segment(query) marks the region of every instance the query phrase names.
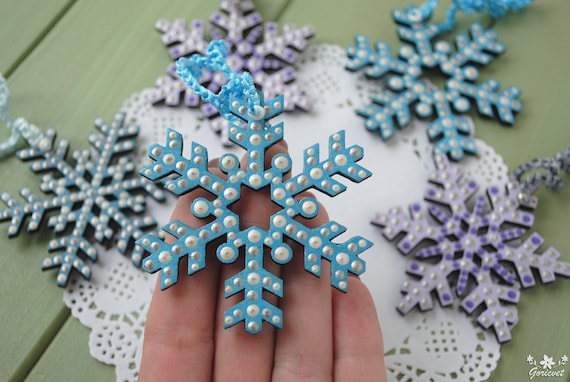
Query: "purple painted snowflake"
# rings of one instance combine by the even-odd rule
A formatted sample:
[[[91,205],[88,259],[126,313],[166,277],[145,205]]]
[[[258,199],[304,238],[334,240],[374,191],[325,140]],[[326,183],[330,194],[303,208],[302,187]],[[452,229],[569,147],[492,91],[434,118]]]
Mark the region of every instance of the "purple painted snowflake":
[[[284,110],[292,110],[299,108],[305,110],[310,109],[310,103],[303,89],[295,82],[296,74],[293,66],[299,57],[299,53],[307,47],[307,41],[315,33],[311,26],[296,27],[290,24],[284,25],[281,36],[277,23],[267,22],[262,26],[263,20],[260,14],[254,11],[253,1],[241,1],[221,0],[220,5],[221,12],[214,12],[210,19],[209,38],[205,30],[205,23],[201,20],[193,20],[188,28],[185,19],[177,19],[171,22],[162,19],[157,22],[156,27],[162,34],[162,43],[169,48],[169,54],[173,61],[167,68],[167,75],[161,77],[157,80],[152,102],[157,103],[163,102],[170,106],[176,106],[182,103],[190,107],[197,107],[201,105],[200,98],[191,91],[183,81],[178,78],[174,61],[181,57],[188,57],[196,53],[205,54],[209,41],[223,39],[228,45],[229,56],[227,60],[230,67],[239,74],[247,70],[252,76],[256,86],[264,92],[266,98],[270,99],[282,94],[285,98]],[[230,144],[227,135],[228,122],[209,104],[203,104],[200,111],[209,119],[213,130],[222,135],[224,144]],[[228,81],[223,75],[206,71],[200,81],[206,87],[216,93]]]
[[[424,198],[432,203],[428,208],[430,220],[420,204],[415,203],[410,206],[410,217],[398,207],[376,217],[371,223],[384,227],[382,231],[387,239],[392,240],[398,237],[398,249],[405,254],[413,253],[415,258],[408,263],[407,272],[415,277],[404,282],[402,286],[403,297],[397,309],[405,315],[417,305],[421,311],[433,309],[435,294],[443,307],[452,305],[457,296],[463,309],[470,314],[477,310],[478,322],[486,329],[492,326],[499,341],[504,342],[511,340],[511,328],[518,320],[516,305],[520,296],[519,284],[524,288],[533,287],[535,283],[534,268],[543,283],[554,282],[556,274],[570,277],[570,263],[557,260],[560,255],[554,248],[549,248],[541,254],[536,252],[544,241],[539,234],[533,232],[528,238],[522,239],[534,222],[533,211],[538,200],[533,196],[525,196],[517,182],[509,182],[504,191],[494,185],[487,189],[487,196],[477,196],[472,207],[469,201],[477,193],[478,185],[474,180],[463,181],[460,168],[450,165],[448,158],[441,154],[435,154],[436,171],[429,179],[431,183]],[[519,238],[523,243],[517,246],[511,243]]]

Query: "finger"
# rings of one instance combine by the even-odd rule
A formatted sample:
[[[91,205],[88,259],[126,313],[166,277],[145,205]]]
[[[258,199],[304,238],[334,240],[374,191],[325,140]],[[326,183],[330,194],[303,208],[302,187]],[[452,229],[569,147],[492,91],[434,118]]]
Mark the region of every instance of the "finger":
[[[221,176],[223,175],[219,169],[219,158],[215,158],[208,161],[208,169],[211,173],[212,172],[216,173],[216,175]]]
[[[334,350],[334,380],[339,382],[358,381],[368,381],[372,382],[387,381],[384,360],[382,336],[374,303],[369,291],[358,277],[349,277],[349,283],[348,292],[333,291],[332,299],[333,315]]]
[[[254,335],[247,332],[241,322],[230,328],[224,330],[224,312],[248,297],[241,292],[225,300],[223,288],[219,295],[216,324],[216,346],[214,370],[214,380],[250,381],[255,374],[255,381],[270,381],[272,372],[275,328],[265,323],[260,333]],[[257,191],[242,186],[242,193],[239,201],[232,205],[232,209],[239,215],[241,231],[255,226],[267,232],[271,215],[278,211],[278,206],[271,201],[269,186]],[[279,277],[280,273],[279,266],[272,261],[268,250],[260,259],[257,255],[243,262],[245,252],[240,255],[242,258],[234,263],[222,266],[220,283],[236,275],[246,267],[262,268]],[[271,168],[271,158],[278,153],[286,153],[287,148],[286,144],[277,144],[268,150],[265,156],[264,169]],[[276,307],[278,298],[270,293],[264,293],[262,298]],[[243,169],[248,167],[248,158],[244,157],[240,164]]]
[[[181,259],[179,279],[177,283],[168,289],[161,291],[158,279],[148,313],[145,328],[143,351],[139,381],[176,380],[186,380],[190,374],[193,381],[210,381],[212,377],[212,369],[214,353],[214,322],[218,285],[218,268],[215,259],[209,256],[206,268],[189,277],[185,272],[187,268],[187,258]],[[183,222],[193,227],[199,227],[204,223],[190,213],[191,201],[196,197],[205,196],[206,191],[198,190],[179,198],[173,213],[172,218]]]
[[[332,380],[333,360],[332,321],[332,310],[330,276],[330,267],[327,261],[322,261],[321,278],[316,277],[305,271],[303,250],[298,244],[291,245],[296,253],[290,263],[282,267],[282,273],[284,284],[284,295],[280,305],[283,311],[284,319],[284,328],[276,333],[275,360],[273,375],[273,381],[290,381],[295,380],[328,381]],[[306,227],[317,227],[327,222],[328,218],[325,210],[321,206],[319,214],[312,220],[300,219]]]

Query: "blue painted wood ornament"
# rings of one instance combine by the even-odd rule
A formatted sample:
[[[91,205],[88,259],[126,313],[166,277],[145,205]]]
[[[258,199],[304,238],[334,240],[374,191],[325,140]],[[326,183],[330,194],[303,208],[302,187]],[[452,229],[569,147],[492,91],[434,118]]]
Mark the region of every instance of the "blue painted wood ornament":
[[[282,95],[266,101],[262,93],[255,90],[248,73],[239,75],[231,70],[226,62],[227,47],[223,42],[215,41],[209,46],[207,58],[197,55],[177,61],[179,75],[198,94],[217,107],[222,115],[230,119],[228,138],[247,152],[247,164],[241,166],[237,156],[229,153],[221,157],[217,165],[224,176],[219,176],[208,169],[208,156],[206,148],[197,143],[192,142],[190,158],[183,155],[183,142],[181,134],[172,130],[167,131],[165,144],[154,144],[149,149],[149,155],[154,163],[141,170],[142,175],[156,182],[164,182],[165,189],[179,196],[196,189],[206,190],[214,196],[213,200],[198,198],[192,202],[190,213],[199,218],[208,218],[207,223],[198,228],[193,228],[180,221],[174,221],[163,227],[164,231],[173,236],[175,240],[168,242],[154,235],[147,235],[136,242],[150,252],[150,256],[143,260],[143,269],[151,273],[161,270],[160,283],[162,290],[171,287],[178,282],[180,260],[186,257],[188,261],[187,273],[191,276],[216,259],[224,264],[234,263],[240,256],[245,257],[244,268],[238,273],[225,280],[225,298],[243,292],[243,300],[224,312],[225,328],[244,322],[245,330],[252,334],[261,332],[263,321],[281,329],[284,315],[279,308],[265,299],[264,292],[269,292],[279,297],[283,297],[283,281],[267,269],[263,254],[264,248],[270,248],[272,262],[285,265],[296,255],[286,241],[290,239],[303,247],[305,271],[320,277],[322,260],[331,262],[330,284],[343,292],[347,290],[349,272],[358,275],[365,271],[365,263],[358,255],[371,246],[371,242],[360,236],[353,237],[341,244],[332,241],[347,229],[334,220],[315,228],[308,227],[295,218],[313,219],[319,212],[319,203],[312,197],[295,198],[303,192],[313,188],[333,197],[347,188],[332,176],[340,175],[358,183],[372,174],[356,163],[364,156],[361,146],[346,146],[344,132],[340,131],[330,137],[328,155],[322,160],[318,144],[304,150],[304,167],[303,172],[286,180],[283,176],[291,170],[292,160],[288,154],[278,154],[266,161],[266,150],[284,138],[284,123],[273,124],[269,121],[284,110],[284,99]],[[240,216],[232,210],[245,187],[258,192],[268,189],[271,199],[280,209],[269,218],[269,229],[253,226],[245,228],[241,225]],[[229,80],[218,95],[203,87],[198,80],[202,69],[225,73]],[[207,245],[222,238],[214,254],[206,251]],[[271,163],[270,168],[265,168],[265,163]]]
[[[348,61],[345,67],[351,71],[364,71],[365,75],[373,79],[385,79],[385,90],[373,98],[371,103],[357,110],[358,114],[367,119],[365,125],[368,130],[378,132],[384,141],[391,139],[397,130],[410,125],[414,115],[431,121],[427,130],[430,140],[434,142],[434,150],[447,155],[450,159],[461,160],[467,154],[477,154],[474,138],[474,130],[465,115],[474,105],[480,115],[495,118],[508,125],[515,124],[515,114],[523,108],[518,98],[522,92],[519,88],[510,86],[500,90],[501,83],[493,78],[478,84],[481,68],[489,64],[507,48],[498,42],[496,33],[492,30],[486,30],[478,22],[469,27],[469,33],[460,33],[455,38],[455,50],[446,40],[435,40],[438,36],[454,28],[456,12],[488,12],[494,17],[499,17],[511,10],[516,11],[526,6],[531,0],[509,0],[465,1],[455,0],[447,13],[447,18],[443,23],[429,22],[438,0],[431,0],[419,7],[411,6],[404,10],[397,9],[393,11],[393,17],[398,26],[398,35],[405,43],[394,55],[387,43],[379,42],[372,45],[368,38],[362,35],[356,35],[356,45],[347,48]],[[426,71],[436,69],[446,80],[445,86],[437,87],[427,81]]]

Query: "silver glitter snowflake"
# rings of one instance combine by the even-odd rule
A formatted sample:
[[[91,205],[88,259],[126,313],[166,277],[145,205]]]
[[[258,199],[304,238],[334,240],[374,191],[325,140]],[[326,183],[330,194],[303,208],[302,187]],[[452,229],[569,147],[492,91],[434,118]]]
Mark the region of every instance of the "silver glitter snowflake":
[[[138,133],[138,126],[124,126],[124,113],[118,113],[111,125],[98,118],[94,124],[100,133],[88,136],[92,148],[73,151],[73,161],[68,160],[69,142],[63,138],[55,145],[56,133],[52,128],[45,133],[46,144],[44,148],[34,147],[21,150],[16,154],[22,161],[33,161],[30,167],[35,173],[48,173],[42,177],[41,191],[49,197],[43,200],[28,188],[21,188],[20,193],[24,202],[6,193],[1,194],[0,199],[8,208],[0,212],[0,221],[9,221],[8,237],[17,237],[25,226],[30,233],[38,232],[44,226],[42,222],[47,219],[47,227],[58,236],[48,243],[48,251],[57,253],[45,258],[42,269],[58,268],[57,284],[62,287],[67,285],[71,273],[74,269],[87,279],[91,278],[91,269],[85,260],[95,261],[99,253],[93,241],[105,244],[113,241],[121,253],[129,253],[134,264],[139,267],[144,251],[133,243],[157,223],[149,216],[144,216],[147,195],[157,200],[164,200],[165,194],[158,186],[137,175],[135,159],[131,156]]]
[[[469,314],[476,313],[480,324],[486,329],[492,326],[499,341],[504,342],[511,339],[511,326],[517,322],[518,316],[516,308],[520,295],[519,283],[524,289],[535,285],[534,269],[543,283],[554,282],[556,275],[570,276],[570,263],[558,260],[560,255],[554,248],[549,248],[541,254],[537,252],[543,241],[540,235],[533,233],[525,239],[523,237],[533,225],[534,219],[532,211],[536,206],[536,197],[526,196],[518,182],[509,182],[504,191],[494,185],[487,189],[487,196],[477,196],[471,208],[469,202],[479,189],[477,183],[471,180],[463,181],[460,167],[451,165],[446,156],[435,154],[436,171],[428,178],[432,184],[428,188],[424,198],[432,203],[428,208],[430,219],[419,203],[411,204],[409,217],[400,207],[378,215],[371,223],[381,226],[385,238],[398,241],[398,249],[404,254],[413,254],[415,258],[408,263],[407,271],[413,277],[402,284],[403,297],[397,309],[403,314],[407,314],[416,306],[422,311],[433,309],[435,296],[443,306],[450,306],[458,298],[461,302],[461,307]]]
[[[263,25],[263,20],[260,14],[254,11],[254,3],[248,0],[243,1],[221,0],[220,10],[211,15],[209,33],[205,32],[205,22],[201,20],[193,20],[188,28],[185,19],[176,19],[172,22],[162,19],[157,22],[156,27],[162,34],[162,43],[169,48],[169,54],[174,62],[181,57],[188,57],[196,53],[205,54],[210,41],[222,39],[227,43],[229,52],[228,63],[233,70],[239,73],[246,71],[251,74],[257,87],[262,90],[268,99],[281,94],[285,96],[284,110],[291,110],[298,108],[305,110],[310,109],[310,103],[302,87],[295,82],[296,74],[293,66],[299,57],[299,53],[307,47],[307,41],[314,33],[313,28],[309,26],[298,28],[291,24],[284,25],[280,36],[278,23],[268,22]],[[227,121],[219,115],[218,110],[207,103],[202,104],[199,97],[177,76],[175,64],[171,63],[167,69],[167,75],[158,78],[152,99],[153,103],[163,102],[167,105],[176,106],[182,104],[191,107],[201,106],[202,113],[208,118],[214,131],[220,133],[225,144],[229,144],[227,137]],[[200,81],[206,87],[215,93],[228,81],[223,75],[206,71]]]

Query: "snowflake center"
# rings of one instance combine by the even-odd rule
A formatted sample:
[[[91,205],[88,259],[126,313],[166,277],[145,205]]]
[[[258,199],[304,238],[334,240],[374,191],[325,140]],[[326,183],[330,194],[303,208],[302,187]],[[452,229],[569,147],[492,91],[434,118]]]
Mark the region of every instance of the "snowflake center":
[[[227,57],[227,63],[230,68],[234,71],[238,73],[242,73],[245,69],[245,61],[241,58],[239,54],[229,54]]]
[[[269,229],[270,225],[271,216],[279,212],[282,208],[272,201],[270,195],[271,191],[269,185],[259,190],[254,190],[246,186],[242,186],[240,193],[241,196],[239,200],[232,204],[230,209],[240,217],[240,222],[239,226],[240,230],[246,230],[254,226],[267,231]]]
[[[480,244],[480,242],[479,237],[474,235],[468,234],[463,237],[461,241],[465,249],[472,250],[479,248]]]

